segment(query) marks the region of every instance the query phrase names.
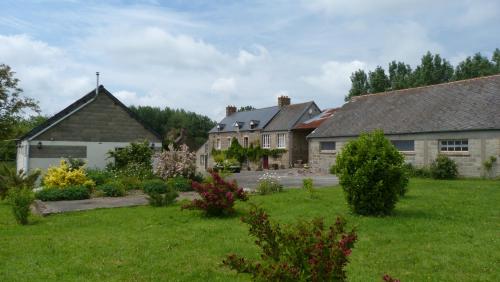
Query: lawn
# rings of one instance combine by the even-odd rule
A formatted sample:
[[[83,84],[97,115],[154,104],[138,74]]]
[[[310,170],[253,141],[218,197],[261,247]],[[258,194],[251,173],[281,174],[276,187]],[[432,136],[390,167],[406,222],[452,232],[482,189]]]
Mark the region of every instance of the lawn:
[[[55,281],[87,281],[91,280],[132,281],[164,280],[173,281],[249,281],[249,276],[239,275],[220,266],[223,256],[231,252],[257,258],[257,250],[247,232],[247,226],[240,222],[238,216],[222,219],[202,217],[197,211],[181,211],[178,205],[167,208],[137,207],[133,208],[106,209],[57,215],[33,219],[33,224],[26,226],[16,226],[7,204],[0,202],[0,281],[50,280]],[[442,181],[411,179],[409,194],[398,204],[394,215],[382,218],[353,216],[349,213],[340,187],[319,189],[318,199],[309,199],[304,191],[292,190],[269,196],[254,196],[250,201],[261,205],[270,212],[272,219],[287,223],[320,216],[332,222],[337,214],[345,216],[350,226],[357,226],[359,240],[354,249],[348,271],[349,281],[380,281],[383,274],[388,273],[404,281],[500,281],[500,209],[500,182],[475,180]],[[241,215],[249,206],[244,203],[236,207]]]

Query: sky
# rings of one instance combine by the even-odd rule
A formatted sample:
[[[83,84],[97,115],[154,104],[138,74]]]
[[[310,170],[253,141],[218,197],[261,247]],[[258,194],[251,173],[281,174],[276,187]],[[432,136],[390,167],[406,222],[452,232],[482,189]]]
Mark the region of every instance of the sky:
[[[0,62],[12,66],[26,95],[38,99],[43,114],[52,115],[96,87],[95,71],[100,71],[100,83],[127,105],[146,105],[162,107],[180,108],[206,115],[215,120],[223,118],[226,105],[264,107],[276,105],[278,96],[287,95],[296,103],[314,100],[320,108],[340,107],[350,87],[349,75],[357,69],[370,70],[381,64],[385,69],[391,60],[400,60],[415,66],[425,52],[439,53],[454,64],[477,52],[490,57],[494,49],[500,46],[498,31],[500,24],[500,1],[488,0],[384,0],[373,1],[349,0],[271,0],[253,1],[191,0],[151,1],[3,0],[0,4]]]

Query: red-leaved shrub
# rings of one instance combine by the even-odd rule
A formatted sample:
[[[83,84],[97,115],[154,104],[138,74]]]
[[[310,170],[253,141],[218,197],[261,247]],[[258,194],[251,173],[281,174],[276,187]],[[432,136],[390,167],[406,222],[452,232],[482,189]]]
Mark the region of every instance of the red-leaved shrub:
[[[206,214],[215,216],[226,215],[234,212],[233,206],[235,201],[238,199],[244,201],[248,199],[246,192],[243,191],[243,189],[238,187],[236,181],[231,182],[225,181],[217,172],[211,173],[212,179],[207,183],[192,182],[192,187],[201,197],[201,199],[195,199],[191,202],[181,207],[184,209],[196,209],[203,210]]]
[[[392,278],[390,275],[386,274],[382,277],[383,282],[384,281],[385,282],[400,282],[400,280],[395,278]]]
[[[346,281],[346,274],[343,268],[348,264],[348,259],[357,237],[355,231],[345,232],[345,222],[340,216],[332,226],[325,226],[322,219],[316,219],[309,222],[299,222],[295,225],[282,227],[278,224],[271,223],[265,211],[254,206],[247,217],[242,217],[242,221],[250,225],[249,233],[257,238],[256,243],[262,250],[261,261],[254,261],[232,254],[227,256],[223,264],[240,273],[251,273],[254,281]]]

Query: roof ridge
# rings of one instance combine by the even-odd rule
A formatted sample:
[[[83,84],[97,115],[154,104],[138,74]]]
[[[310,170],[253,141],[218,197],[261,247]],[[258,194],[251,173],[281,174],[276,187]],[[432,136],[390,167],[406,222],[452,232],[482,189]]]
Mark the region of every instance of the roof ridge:
[[[354,101],[361,98],[369,97],[374,96],[378,96],[394,94],[398,93],[407,92],[414,90],[429,88],[449,85],[453,84],[466,83],[473,81],[478,80],[488,79],[496,77],[500,77],[500,74],[495,74],[493,75],[483,76],[479,77],[447,82],[436,84],[421,86],[414,87],[402,89],[386,91],[361,95],[352,97],[349,101]]]

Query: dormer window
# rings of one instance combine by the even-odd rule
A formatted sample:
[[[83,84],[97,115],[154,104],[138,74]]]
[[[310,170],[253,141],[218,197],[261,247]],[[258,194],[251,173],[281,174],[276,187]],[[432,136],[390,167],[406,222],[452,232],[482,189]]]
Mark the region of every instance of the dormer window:
[[[238,129],[239,129],[243,126],[243,122],[239,122],[237,121],[233,124],[233,128],[234,127]]]
[[[259,123],[259,121],[257,120],[251,120],[250,123],[250,128],[253,129],[257,127]]]
[[[224,129],[225,125],[226,124],[217,124],[216,128],[218,129],[216,130],[220,130],[219,131]]]

